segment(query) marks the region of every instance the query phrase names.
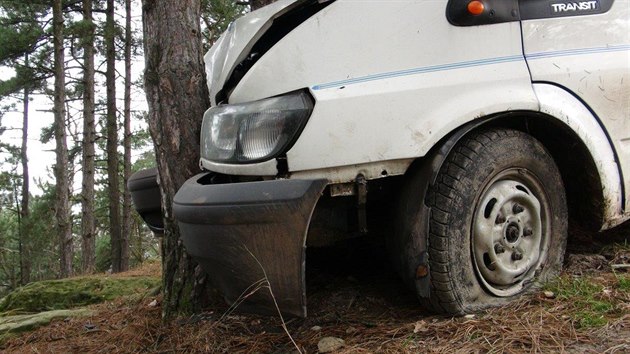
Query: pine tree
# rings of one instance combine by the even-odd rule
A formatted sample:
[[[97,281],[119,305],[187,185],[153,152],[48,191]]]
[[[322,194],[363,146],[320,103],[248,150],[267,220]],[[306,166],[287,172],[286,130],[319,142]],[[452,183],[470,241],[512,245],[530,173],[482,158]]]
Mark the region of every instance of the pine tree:
[[[92,12],[92,0],[83,0],[83,27],[85,31],[82,38],[83,50],[83,130],[82,155],[82,191],[81,196],[82,212],[81,225],[82,247],[82,269],[86,274],[95,271],[95,219],[94,211],[95,159],[95,141],[96,137],[95,124],[95,97],[94,38],[95,27]]]
[[[28,130],[29,110],[30,88],[26,86],[23,89],[23,111],[22,138],[20,156],[22,167],[22,187],[20,211],[20,221],[19,225],[20,229],[20,264],[21,284],[26,284],[30,282],[31,264],[31,258],[29,237],[30,233],[27,228],[29,215],[29,206],[30,190],[29,185],[30,179],[28,165]],[[24,56],[25,67],[29,65],[29,55],[27,52]]]
[[[205,276],[198,270],[198,266],[186,253],[183,248],[178,227],[173,218],[171,207],[175,192],[188,178],[198,172],[200,123],[202,115],[209,105],[204,70],[200,23],[201,7],[200,0],[143,0],[143,12],[145,55],[145,87],[149,108],[149,127],[155,147],[165,219],[165,233],[162,244],[163,266],[163,293],[164,297],[163,316],[168,317],[179,311],[197,311],[207,297]]]
[[[70,160],[67,143],[68,128],[66,122],[70,121],[68,96],[73,100],[73,90],[65,86],[66,76],[66,36],[70,31],[64,20],[64,16],[77,9],[76,2],[59,1],[54,3],[37,0],[0,0],[0,65],[12,67],[15,71],[14,77],[5,81],[0,81],[0,99],[11,98],[21,100],[23,109],[23,131],[20,157],[22,166],[21,202],[18,209],[21,281],[25,283],[31,280],[31,275],[49,274],[33,267],[41,263],[42,254],[37,248],[40,243],[35,231],[40,229],[41,223],[54,224],[58,235],[60,268],[59,273],[62,277],[72,275],[72,227],[70,207]],[[52,128],[44,136],[54,136],[56,147],[56,162],[54,169],[56,182],[54,196],[55,221],[47,220],[31,219],[30,174],[28,168],[28,142],[29,104],[31,94],[53,94],[55,121]],[[52,77],[56,78],[53,91],[48,89],[47,80]],[[70,47],[69,53],[74,54],[74,50]],[[15,98],[19,91],[21,98]]]
[[[56,157],[55,172],[56,188],[55,192],[56,196],[55,208],[57,229],[60,247],[60,277],[68,277],[72,275],[72,258],[73,258],[69,200],[68,150],[67,146],[65,94],[65,69],[64,38],[63,34],[64,22],[62,7],[62,0],[53,0],[53,32],[54,54],[54,75],[55,79],[54,102],[54,132],[56,144]]]
[[[114,14],[115,16],[115,4],[114,0],[107,0],[106,15],[106,20],[104,38],[106,49],[106,62],[107,120],[106,124],[107,130],[107,160],[109,203],[109,228],[111,240],[111,251],[112,271],[116,273],[122,271],[122,245],[121,238],[119,172],[118,145],[118,131],[117,116],[116,93],[116,70],[115,65],[116,57],[115,38],[116,34]]]
[[[204,25],[203,32],[202,32],[204,39],[204,49],[208,50],[210,47],[220,36],[227,28],[230,23],[236,18],[244,13],[247,7],[248,3],[231,0],[201,0],[201,18]]]
[[[127,187],[127,183],[131,175],[131,80],[132,40],[131,17],[131,0],[125,0],[125,17],[126,21],[125,30],[125,72],[124,85],[125,89],[124,96],[124,140],[123,144],[124,148],[123,181],[123,206],[121,244],[121,270],[127,270],[129,266],[129,241],[131,234],[132,209],[130,192]]]
[[[19,157],[22,168],[20,202],[17,206],[18,222],[20,273],[21,285],[30,282],[31,268],[31,245],[29,225],[30,207],[30,177],[28,165],[28,141],[29,103],[32,92],[43,89],[46,78],[50,75],[46,66],[49,50],[47,43],[47,35],[44,27],[45,19],[50,8],[38,1],[27,0],[19,2],[0,0],[0,65],[14,68],[16,75],[8,80],[0,80],[0,100],[7,99],[22,100],[22,139]]]

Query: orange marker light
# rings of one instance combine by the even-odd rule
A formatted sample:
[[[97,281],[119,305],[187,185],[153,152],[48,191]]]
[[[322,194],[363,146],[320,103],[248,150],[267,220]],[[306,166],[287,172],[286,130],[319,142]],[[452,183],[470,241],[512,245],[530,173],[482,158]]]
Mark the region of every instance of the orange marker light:
[[[485,7],[482,1],[473,0],[475,1],[469,1],[467,8],[470,14],[475,15],[475,16],[480,15],[484,12],[485,8]]]

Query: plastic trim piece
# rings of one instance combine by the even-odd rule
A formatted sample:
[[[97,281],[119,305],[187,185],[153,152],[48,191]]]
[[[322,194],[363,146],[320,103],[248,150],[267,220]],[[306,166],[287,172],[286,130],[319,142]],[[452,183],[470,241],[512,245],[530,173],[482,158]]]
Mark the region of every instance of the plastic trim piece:
[[[518,0],[483,0],[484,10],[480,15],[474,15],[469,12],[468,7],[470,0],[450,0],[447,6],[446,15],[449,22],[456,26],[472,26],[493,24],[516,21],[520,21],[519,7]]]
[[[523,20],[528,20],[550,18],[579,16],[600,14],[608,12],[612,6],[615,0],[586,0],[578,1],[556,0],[521,0],[519,5],[521,18]]]
[[[612,7],[614,0],[584,0],[580,1],[556,0],[482,0],[485,10],[479,15],[473,15],[468,10],[468,5],[471,0],[450,0],[447,6],[446,15],[449,22],[456,26],[470,26],[485,25],[508,22],[524,20],[579,16],[594,15],[608,12]]]
[[[136,172],[130,178],[127,184],[129,190],[133,201],[134,207],[138,213],[143,219],[147,225],[157,236],[161,236],[164,232],[164,226],[162,214],[161,197],[159,186],[157,180],[157,168],[151,168]]]
[[[328,182],[327,180],[284,180],[223,184],[203,184],[209,174],[202,174],[189,179],[180,189],[174,198],[173,213],[178,222],[186,250],[208,274],[212,282],[222,293],[229,304],[239,303],[239,310],[267,314],[277,314],[276,302],[281,312],[288,315],[306,317],[305,258],[306,237],[314,208]],[[267,284],[274,296],[266,289]],[[259,285],[264,287],[254,291]]]

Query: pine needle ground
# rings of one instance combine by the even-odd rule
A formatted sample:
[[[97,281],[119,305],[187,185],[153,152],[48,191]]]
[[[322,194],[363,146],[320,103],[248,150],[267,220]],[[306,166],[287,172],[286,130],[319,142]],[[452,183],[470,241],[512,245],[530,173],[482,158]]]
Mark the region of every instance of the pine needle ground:
[[[595,254],[584,254],[579,248],[567,257],[568,267],[560,278],[537,292],[509,306],[466,317],[449,317],[430,315],[420,310],[416,300],[384,264],[375,250],[353,249],[311,251],[308,255],[313,264],[308,268],[309,317],[305,319],[287,319],[286,326],[302,352],[317,353],[317,344],[322,338],[331,336],[344,339],[346,344],[338,353],[543,353],[554,352],[585,353],[630,353],[630,274],[623,267],[613,272],[611,265],[628,264],[630,250],[625,235],[618,243],[605,245]],[[95,312],[94,316],[56,320],[49,325],[13,338],[0,345],[0,351],[8,353],[64,352],[91,353],[287,353],[296,351],[278,318],[239,314],[224,316],[228,306],[217,307],[197,315],[179,318],[167,323],[162,322],[159,296],[122,298],[88,307]],[[153,265],[151,269],[134,270],[138,275],[159,277],[159,266]],[[603,254],[607,264],[594,267],[589,261],[593,258],[601,260]]]

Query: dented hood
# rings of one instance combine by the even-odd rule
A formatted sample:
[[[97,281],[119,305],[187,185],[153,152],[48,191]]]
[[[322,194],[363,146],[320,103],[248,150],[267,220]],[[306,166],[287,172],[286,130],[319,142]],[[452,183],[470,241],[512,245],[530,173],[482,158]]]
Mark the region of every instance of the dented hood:
[[[297,4],[301,3],[301,0],[279,0],[279,1],[252,12],[236,20],[228,26],[227,31],[221,36],[204,57],[211,102],[213,106],[217,104],[216,99],[217,93],[221,90],[235,68],[249,53],[252,47],[271,25],[274,19],[280,16]]]

